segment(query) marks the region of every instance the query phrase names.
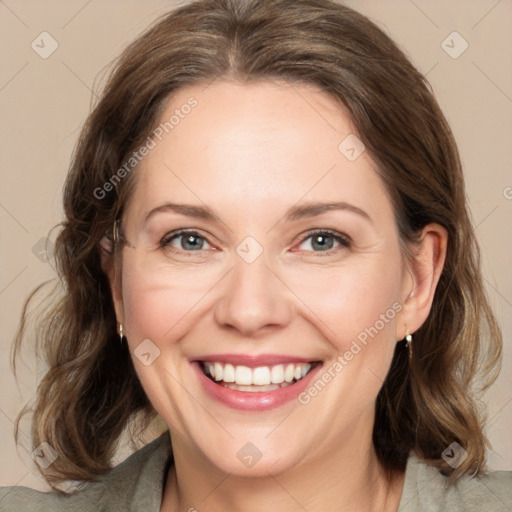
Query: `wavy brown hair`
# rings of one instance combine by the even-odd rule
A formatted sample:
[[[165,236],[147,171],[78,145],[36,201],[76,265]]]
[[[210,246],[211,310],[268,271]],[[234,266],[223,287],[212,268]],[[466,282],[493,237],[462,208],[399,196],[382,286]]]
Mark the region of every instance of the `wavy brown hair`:
[[[126,344],[120,345],[108,279],[102,269],[100,241],[120,217],[130,194],[137,168],[105,193],[97,193],[156,128],[160,113],[174,92],[190,84],[207,84],[220,77],[243,83],[265,80],[283,80],[291,84],[314,84],[345,106],[391,195],[403,250],[428,223],[438,223],[448,231],[448,253],[429,317],[415,334],[413,359],[410,365],[404,341],[397,343],[391,368],[377,398],[373,442],[381,464],[388,469],[404,470],[410,450],[451,477],[450,484],[464,474],[484,472],[486,446],[491,446],[484,433],[485,411],[479,396],[498,377],[501,361],[501,333],[487,301],[481,274],[479,249],[467,210],[462,169],[454,137],[424,76],[416,69],[391,39],[364,15],[331,0],[200,0],[184,5],[162,17],[125,49],[110,73],[100,99],[86,121],[75,150],[64,190],[65,219],[57,240],[55,254],[60,279],[58,299],[47,302],[37,330],[37,344],[50,367],[39,385],[33,409],[32,440],[35,446],[46,440],[60,455],[42,474],[54,489],[66,480],[86,481],[108,470],[118,441],[127,425],[146,425],[156,414],[137,378]],[[454,470],[444,462],[441,453],[455,440],[469,453],[465,461]],[[25,330],[26,304],[14,347],[14,361]],[[114,244],[111,260],[115,260],[119,244]]]

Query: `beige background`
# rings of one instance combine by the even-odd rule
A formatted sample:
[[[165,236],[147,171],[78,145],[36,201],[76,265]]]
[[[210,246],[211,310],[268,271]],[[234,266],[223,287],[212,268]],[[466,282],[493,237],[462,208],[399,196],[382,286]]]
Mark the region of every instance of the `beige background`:
[[[13,419],[23,403],[33,397],[37,378],[35,361],[28,355],[17,385],[9,366],[10,348],[24,297],[38,283],[54,276],[53,261],[45,262],[38,257],[37,244],[61,218],[61,189],[73,147],[90,107],[91,91],[99,73],[129,42],[155,18],[169,9],[176,2],[153,1],[42,1],[0,0],[0,48],[2,63],[0,72],[1,146],[0,224],[1,228],[0,301],[0,390],[0,485],[18,484],[46,489],[25,448],[16,449],[13,440]],[[510,270],[512,247],[512,70],[510,64],[512,45],[512,0],[480,0],[436,1],[426,0],[352,0],[347,3],[369,16],[388,32],[406,51],[416,65],[428,78],[456,136],[465,168],[468,194],[477,234],[482,247],[485,277],[492,302],[503,329],[505,342],[503,368],[499,379],[486,396],[490,418],[488,433],[494,448],[489,454],[490,467],[494,469],[512,469],[512,446],[509,441],[512,416],[512,276]],[[450,58],[440,44],[453,31],[458,31],[470,46],[458,59]],[[30,46],[44,30],[58,42],[58,49],[44,60]],[[130,451],[119,452],[119,460]]]

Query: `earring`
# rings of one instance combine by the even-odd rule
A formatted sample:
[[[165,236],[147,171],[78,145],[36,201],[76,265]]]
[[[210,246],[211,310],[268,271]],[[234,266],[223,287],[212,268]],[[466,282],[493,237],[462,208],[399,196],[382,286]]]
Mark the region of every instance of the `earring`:
[[[412,335],[410,334],[408,328],[407,331],[405,338],[408,349],[409,355],[409,361],[412,361]]]
[[[119,325],[119,333],[121,346],[123,343],[123,338],[124,340],[123,331],[123,326],[121,322]]]

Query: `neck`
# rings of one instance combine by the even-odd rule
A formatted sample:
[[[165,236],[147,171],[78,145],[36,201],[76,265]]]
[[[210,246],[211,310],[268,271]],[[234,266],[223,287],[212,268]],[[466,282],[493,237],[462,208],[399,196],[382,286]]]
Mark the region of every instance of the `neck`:
[[[322,512],[329,510],[343,512],[359,512],[371,510],[377,512],[397,512],[405,474],[398,472],[387,473],[379,463],[370,437],[365,450],[354,450],[351,443],[343,443],[307,464],[295,466],[286,472],[273,476],[269,471],[265,477],[249,478],[224,473],[206,460],[198,460],[173,436],[174,463],[170,468],[165,486],[161,512],[176,510],[219,512],[227,510],[234,512],[258,512],[271,509],[287,512],[302,509],[311,512]]]

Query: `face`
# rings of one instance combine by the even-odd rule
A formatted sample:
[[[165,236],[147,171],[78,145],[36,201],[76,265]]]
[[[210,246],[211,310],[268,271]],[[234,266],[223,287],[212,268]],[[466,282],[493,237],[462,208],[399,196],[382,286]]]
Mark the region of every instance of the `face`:
[[[175,449],[200,462],[233,474],[264,475],[315,462],[330,453],[369,443],[373,426],[375,400],[388,371],[397,339],[403,338],[400,307],[410,288],[390,200],[367,152],[359,154],[353,138],[339,144],[356,132],[344,110],[329,96],[311,86],[268,82],[246,85],[220,81],[208,86],[182,88],[169,102],[161,118],[162,124],[180,112],[168,134],[161,134],[137,170],[135,189],[122,220],[129,245],[123,248],[121,271],[115,283],[117,320],[122,322],[138,376],[151,402],[170,429]],[[191,205],[180,209],[171,205]]]

